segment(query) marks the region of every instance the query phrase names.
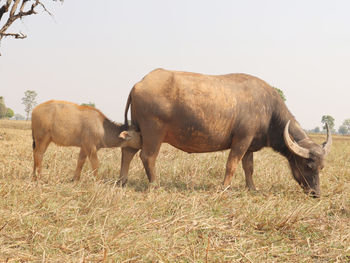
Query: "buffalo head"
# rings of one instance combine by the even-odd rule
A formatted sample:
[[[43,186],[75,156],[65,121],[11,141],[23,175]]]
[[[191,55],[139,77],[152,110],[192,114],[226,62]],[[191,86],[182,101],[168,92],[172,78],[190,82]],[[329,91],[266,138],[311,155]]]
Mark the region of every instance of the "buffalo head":
[[[327,132],[327,140],[321,146],[315,143],[308,137],[298,142],[294,142],[291,138],[289,134],[289,126],[290,122],[289,120],[285,127],[284,132],[284,140],[286,144],[289,149],[293,154],[288,158],[289,162],[292,172],[294,178],[303,189],[305,193],[309,194],[314,197],[320,197],[320,192],[319,171],[323,169],[324,165],[324,157],[329,153],[332,142],[332,139],[328,124],[326,124]]]

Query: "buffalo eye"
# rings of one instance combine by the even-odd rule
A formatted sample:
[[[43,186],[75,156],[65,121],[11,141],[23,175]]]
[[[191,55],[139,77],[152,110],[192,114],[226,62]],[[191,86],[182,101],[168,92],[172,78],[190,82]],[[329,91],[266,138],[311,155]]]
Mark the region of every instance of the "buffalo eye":
[[[314,170],[316,169],[316,166],[314,162],[307,162],[306,164],[309,169]]]

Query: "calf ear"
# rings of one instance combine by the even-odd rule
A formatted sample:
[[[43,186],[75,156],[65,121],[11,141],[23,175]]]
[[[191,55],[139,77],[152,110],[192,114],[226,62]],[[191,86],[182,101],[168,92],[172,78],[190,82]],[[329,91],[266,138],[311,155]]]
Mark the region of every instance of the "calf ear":
[[[129,133],[128,131],[124,131],[119,134],[119,138],[120,138],[127,141],[128,139],[129,141],[132,137]]]

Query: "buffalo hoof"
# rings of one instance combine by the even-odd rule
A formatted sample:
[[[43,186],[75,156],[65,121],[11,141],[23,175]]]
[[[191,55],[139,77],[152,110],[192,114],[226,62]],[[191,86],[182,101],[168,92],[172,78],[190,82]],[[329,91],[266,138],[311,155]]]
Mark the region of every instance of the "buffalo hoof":
[[[148,187],[148,191],[152,191],[157,189],[161,187],[155,182],[151,182],[153,183],[149,183]]]
[[[80,177],[78,177],[74,176],[71,180],[71,182],[76,182],[80,180]]]
[[[254,186],[246,186],[246,188],[245,186],[246,190],[253,192],[254,192],[258,191],[256,187]]]
[[[230,184],[226,186],[222,184],[223,185],[220,185],[215,189],[220,192],[224,192],[233,187],[231,187],[231,184]]]
[[[121,179],[117,180],[115,184],[120,187],[125,187],[127,183],[127,179],[122,180],[124,179]]]

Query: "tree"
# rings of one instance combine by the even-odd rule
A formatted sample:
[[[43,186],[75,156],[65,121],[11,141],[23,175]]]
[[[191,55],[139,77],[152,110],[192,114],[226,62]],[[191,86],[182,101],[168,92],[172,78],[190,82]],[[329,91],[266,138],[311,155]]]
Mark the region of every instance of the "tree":
[[[0,96],[0,119],[3,118],[10,118],[14,116],[14,113],[12,109],[6,107],[4,99],[4,97]]]
[[[345,121],[344,119],[343,126],[345,126],[347,129],[347,133],[350,134],[350,119],[346,119]]]
[[[4,99],[1,95],[0,98],[0,119],[5,117],[6,115],[6,113],[7,109],[5,105]]]
[[[0,43],[3,37],[12,37],[16,39],[23,39],[28,36],[21,32],[15,33],[8,33],[8,30],[12,25],[15,21],[20,20],[25,17],[32,15],[37,14],[40,9],[46,12],[51,15],[44,5],[42,0],[5,0],[2,6],[0,6]],[[63,2],[63,0],[52,0],[55,1],[59,1]],[[2,2],[0,0],[0,5]]]
[[[25,117],[20,114],[15,114],[14,117],[15,120],[25,120]]]
[[[311,130],[311,132],[316,133],[320,133],[320,128],[318,126],[316,127],[315,128]]]
[[[87,102],[89,103],[83,103],[80,105],[85,106],[90,106],[95,108],[95,103],[91,102]]]
[[[31,90],[27,90],[25,93],[25,95],[22,99],[22,104],[24,104],[25,108],[25,112],[27,113],[26,118],[27,121],[29,119],[29,115],[32,110],[37,103],[36,102],[36,98],[37,94],[36,92]]]
[[[341,125],[338,130],[338,133],[344,135],[348,134],[348,129],[345,125]]]
[[[282,90],[275,87],[273,88],[278,92],[284,102],[285,100],[286,102],[286,98]]]
[[[330,130],[334,132],[334,124],[335,120],[332,116],[328,115],[323,115],[321,120],[321,124],[322,123],[324,124],[323,128],[325,131],[326,127],[325,124],[327,123],[330,129]]]
[[[14,116],[14,112],[11,108],[7,108],[6,113],[5,117],[6,116],[8,118],[12,118]]]

